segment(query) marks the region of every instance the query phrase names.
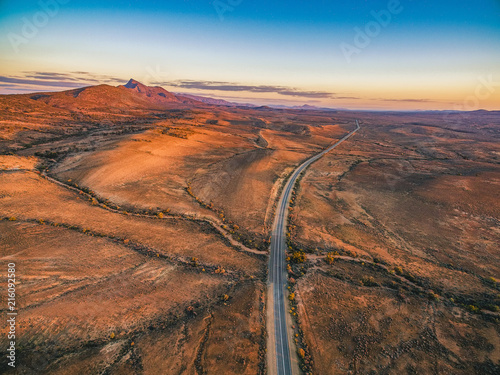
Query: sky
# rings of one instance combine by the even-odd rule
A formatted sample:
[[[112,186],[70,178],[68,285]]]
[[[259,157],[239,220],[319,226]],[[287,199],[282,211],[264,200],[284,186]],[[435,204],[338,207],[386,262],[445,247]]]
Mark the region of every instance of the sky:
[[[0,0],[0,94],[66,90],[96,84],[120,85],[133,78],[145,84],[162,86],[169,91],[196,94],[234,101],[260,104],[309,105],[333,108],[392,110],[500,110],[500,0],[453,1],[445,0],[352,0],[348,1],[316,0],[171,0],[167,1],[27,0],[20,1]]]

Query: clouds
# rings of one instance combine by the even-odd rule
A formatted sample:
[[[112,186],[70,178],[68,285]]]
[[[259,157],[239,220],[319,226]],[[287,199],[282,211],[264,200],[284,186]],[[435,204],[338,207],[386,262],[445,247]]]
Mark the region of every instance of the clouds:
[[[65,88],[74,88],[81,87],[81,84],[76,82],[56,81],[49,80],[36,78],[26,78],[28,79],[6,77],[4,76],[0,76],[0,82],[14,84],[22,86],[20,88],[25,85],[34,86],[43,86]]]
[[[303,90],[284,86],[266,85],[243,85],[236,83],[227,82],[180,80],[181,81],[167,82],[156,82],[153,84],[175,87],[179,87],[184,89],[203,90],[217,91],[236,92],[265,93],[273,93],[285,96],[289,96],[316,99],[330,99],[335,98],[335,94],[328,92]]]
[[[107,75],[100,75],[82,71],[76,71],[67,73],[51,72],[28,71],[15,76],[0,76],[0,83],[10,84],[8,90],[13,91],[18,90],[23,92],[28,90],[51,91],[78,88],[86,86],[101,84],[119,85],[125,83],[128,79]],[[283,97],[288,97],[296,99],[312,100],[329,99],[359,99],[354,97],[337,96],[336,94],[331,92],[307,90],[284,86],[276,85],[245,85],[234,82],[187,80],[153,82],[152,85],[164,86],[175,89],[179,88],[200,91],[206,91],[231,93],[242,92],[252,94],[276,94]]]
[[[384,98],[380,98],[378,99],[372,99],[375,100],[379,101],[396,102],[404,102],[423,103],[432,103],[436,101],[429,99],[392,99]]]
[[[387,103],[428,104],[437,102],[431,99],[409,98],[364,98],[353,96],[344,96],[332,92],[308,90],[292,87],[277,85],[246,85],[235,82],[195,80],[176,80],[174,81],[156,81],[151,84],[166,87],[170,90],[176,92],[187,90],[192,93],[231,100],[240,100],[244,97],[246,101],[258,103],[271,102],[275,104],[298,104],[311,103],[319,105],[332,105],[336,102],[348,101],[352,103],[370,102],[375,103]],[[14,76],[0,76],[0,93],[18,93],[67,90],[101,84],[107,84],[115,86],[125,84],[129,79],[110,75],[99,74],[83,71],[63,72],[26,71]],[[271,99],[258,94],[274,94]]]
[[[101,75],[88,72],[78,71],[66,73],[31,71],[26,71],[14,76],[0,76],[0,80],[2,91],[15,92],[54,91],[77,88],[105,83],[113,85],[123,84],[125,80],[121,78],[108,75]]]

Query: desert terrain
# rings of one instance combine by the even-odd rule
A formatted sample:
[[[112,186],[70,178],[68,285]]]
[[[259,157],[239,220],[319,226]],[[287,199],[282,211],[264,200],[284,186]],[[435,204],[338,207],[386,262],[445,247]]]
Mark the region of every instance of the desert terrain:
[[[362,120],[362,130],[348,143],[343,144],[312,166],[305,174],[297,191],[289,229],[293,249],[305,251],[307,261],[293,266],[292,287],[296,297],[302,328],[314,362],[315,373],[337,373],[494,374],[499,372],[499,331],[500,291],[498,262],[500,169],[498,163],[498,118],[487,113],[476,113],[469,123],[460,125],[459,118],[420,114],[404,115],[357,116]]]
[[[499,256],[500,114],[493,112],[472,112],[465,120],[460,114],[432,113],[379,113],[228,106],[205,103],[132,81],[118,88],[104,85],[58,93],[0,96],[0,250],[3,263],[15,261],[18,281],[18,368],[13,372],[2,362],[1,372],[21,374],[266,374],[266,290],[269,244],[276,204],[287,178],[301,162],[326,148],[353,129],[356,118],[361,122],[360,132],[307,169],[296,187],[289,219],[289,298],[302,372],[314,374],[498,374],[500,370],[500,265]]]

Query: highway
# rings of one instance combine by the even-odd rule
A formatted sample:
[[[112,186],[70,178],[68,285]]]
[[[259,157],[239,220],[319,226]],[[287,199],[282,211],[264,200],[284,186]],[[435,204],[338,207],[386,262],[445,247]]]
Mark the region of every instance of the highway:
[[[289,203],[294,186],[300,174],[312,164],[356,133],[360,128],[358,120],[356,120],[356,128],[337,142],[320,153],[312,157],[299,166],[288,180],[284,188],[278,204],[275,216],[271,239],[271,245],[269,265],[268,294],[272,295],[271,306],[273,314],[268,315],[268,336],[270,337],[269,354],[272,361],[268,361],[268,370],[270,374],[283,375],[296,375],[298,368],[294,347],[289,344],[294,342],[288,339],[293,337],[293,331],[291,327],[291,319],[287,316],[289,307],[286,295],[287,278],[286,267],[286,231]],[[292,355],[295,359],[295,367],[292,363]]]

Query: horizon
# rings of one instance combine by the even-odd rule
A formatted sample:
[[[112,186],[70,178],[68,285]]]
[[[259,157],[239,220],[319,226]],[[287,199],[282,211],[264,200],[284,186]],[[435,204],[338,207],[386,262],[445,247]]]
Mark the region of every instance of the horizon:
[[[113,1],[103,5],[96,1],[42,0],[22,3],[0,2],[0,94],[61,91],[100,84],[121,85],[131,77],[149,86],[160,86],[171,92],[196,95],[240,103],[294,106],[309,105],[321,108],[376,111],[449,111],[500,110],[500,1],[484,0],[458,7],[449,0],[439,3],[390,0],[370,2],[356,1],[349,4],[322,1],[306,4],[297,1],[273,3],[217,0],[211,3],[198,0],[169,4],[153,1],[148,3]]]
[[[0,374],[139,374],[143,375],[242,374],[268,375],[407,374],[500,375],[500,199],[500,0],[465,2],[418,0],[289,1],[237,0],[98,0],[0,0],[0,239],[6,316]]]
[[[437,112],[457,113],[464,112],[479,112],[483,111],[488,112],[497,112],[500,110],[490,110],[482,108],[469,111],[452,110],[446,109],[441,110],[423,109],[410,110],[406,109],[353,109],[345,108],[323,107],[315,106],[308,104],[300,104],[295,105],[291,104],[266,104],[252,103],[248,101],[236,101],[230,101],[231,98],[225,99],[223,97],[219,97],[208,95],[184,92],[175,92],[166,90],[178,96],[191,96],[196,99],[196,97],[225,101],[229,104],[237,104],[243,107],[250,106],[261,107],[266,107],[278,109],[313,110],[340,111],[351,112],[396,113],[414,113]],[[115,87],[124,86],[131,81],[144,85],[143,83],[131,77],[127,82],[116,86],[103,83],[99,83],[94,85],[72,88],[68,90],[54,91],[39,91],[8,94],[0,94],[0,95],[26,95],[44,93],[55,93],[76,90],[80,88],[87,88],[101,86]],[[146,85],[148,87],[166,89],[162,86]]]

